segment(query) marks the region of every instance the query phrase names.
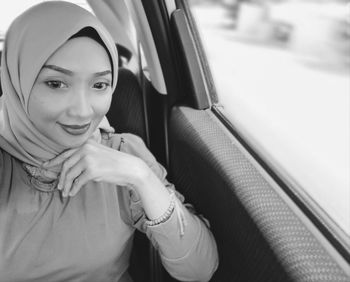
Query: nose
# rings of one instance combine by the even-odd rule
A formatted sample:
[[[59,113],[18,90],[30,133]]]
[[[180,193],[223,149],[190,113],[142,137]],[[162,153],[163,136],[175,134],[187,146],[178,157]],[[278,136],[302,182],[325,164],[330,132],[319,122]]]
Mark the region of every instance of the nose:
[[[90,98],[89,97],[89,91],[83,86],[81,86],[76,88],[71,98],[70,106],[68,112],[69,115],[73,117],[78,117],[82,119],[85,119],[91,116],[93,112],[92,102]]]

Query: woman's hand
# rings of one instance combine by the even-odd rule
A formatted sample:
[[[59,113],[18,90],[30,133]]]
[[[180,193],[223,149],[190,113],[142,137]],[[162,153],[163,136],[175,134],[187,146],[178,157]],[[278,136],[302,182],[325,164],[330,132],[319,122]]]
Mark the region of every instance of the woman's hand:
[[[83,185],[90,181],[112,183],[118,185],[130,185],[135,186],[142,182],[150,171],[147,165],[140,159],[131,155],[123,153],[90,140],[81,147],[68,150],[64,152],[48,162],[44,163],[44,168],[47,168],[62,164],[62,169],[59,178],[58,187],[64,197],[73,196],[81,189]]]
[[[169,206],[170,202],[170,197],[169,193],[163,184],[143,160],[134,156],[124,153],[90,140],[79,148],[71,149],[64,152],[53,159],[43,164],[44,168],[48,168],[62,164],[62,169],[59,178],[58,189],[62,190],[63,197],[74,196],[88,181],[103,182],[108,182],[116,185],[132,187],[140,197],[145,211],[148,218],[152,219],[157,218],[163,214]]]

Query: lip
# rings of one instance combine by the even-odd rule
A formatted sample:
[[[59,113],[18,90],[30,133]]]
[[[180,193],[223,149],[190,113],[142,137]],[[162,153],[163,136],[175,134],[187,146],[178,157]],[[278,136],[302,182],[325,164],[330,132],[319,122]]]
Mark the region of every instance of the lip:
[[[81,125],[70,125],[59,123],[58,123],[65,132],[71,135],[78,136],[78,135],[82,135],[84,134],[89,130],[91,123],[89,123]]]

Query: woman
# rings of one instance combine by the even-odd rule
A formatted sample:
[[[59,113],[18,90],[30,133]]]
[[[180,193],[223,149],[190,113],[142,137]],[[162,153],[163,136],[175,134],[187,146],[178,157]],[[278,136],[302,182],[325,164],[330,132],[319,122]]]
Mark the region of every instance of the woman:
[[[117,83],[118,57],[113,40],[94,16],[78,6],[63,2],[46,2],[30,8],[13,22],[7,33],[3,51],[1,77],[3,92],[0,102],[0,281],[131,281],[127,271],[134,230],[138,229],[146,233],[152,242],[159,250],[163,264],[168,271],[179,280],[194,281],[208,281],[217,266],[217,251],[213,237],[203,221],[188,211],[182,203],[183,199],[165,179],[165,171],[156,161],[139,138],[129,134],[113,134],[104,117],[109,108],[112,94]]]

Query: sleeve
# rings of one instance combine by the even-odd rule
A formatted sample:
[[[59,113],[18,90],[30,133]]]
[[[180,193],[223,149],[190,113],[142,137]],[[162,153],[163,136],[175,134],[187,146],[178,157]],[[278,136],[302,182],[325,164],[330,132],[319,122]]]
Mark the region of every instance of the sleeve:
[[[160,179],[169,191],[173,190],[175,193],[175,208],[168,220],[155,226],[148,226],[146,223],[146,216],[143,210],[141,202],[137,195],[132,194],[130,200],[130,213],[131,221],[135,228],[145,233],[155,247],[159,252],[163,265],[170,275],[181,281],[209,281],[218,266],[218,255],[215,240],[209,228],[209,224],[207,220],[199,216],[195,215],[193,207],[189,204],[184,204],[184,198],[180,193],[176,191],[174,185],[170,183],[166,180],[166,170],[156,161],[154,157],[148,150],[141,138],[130,134],[124,134],[121,151],[134,155],[143,159]]]

